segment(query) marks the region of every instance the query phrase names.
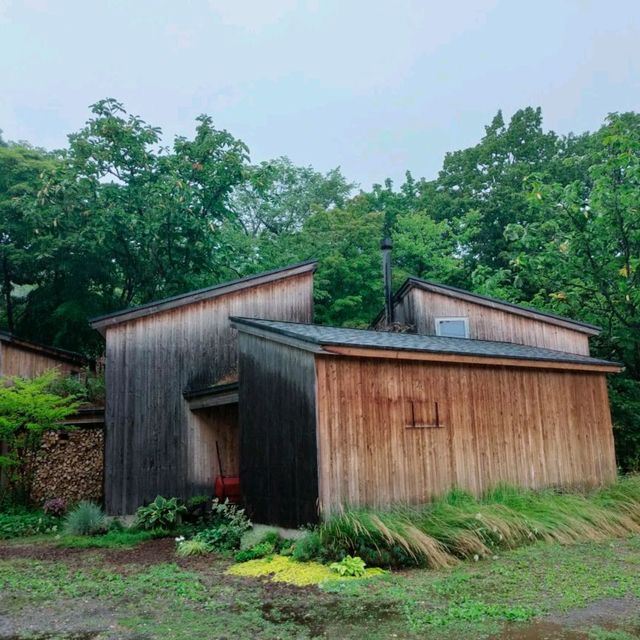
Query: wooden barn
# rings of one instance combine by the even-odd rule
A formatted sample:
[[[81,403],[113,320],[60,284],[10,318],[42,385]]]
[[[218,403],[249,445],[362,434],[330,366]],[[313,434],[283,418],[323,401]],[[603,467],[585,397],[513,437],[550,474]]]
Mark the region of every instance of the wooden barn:
[[[313,278],[316,262],[307,262],[114,313],[92,321],[92,326],[102,332],[106,339],[105,492],[105,508],[109,514],[129,514],[159,495],[184,497],[211,493],[215,479],[221,472],[216,453],[217,444],[225,475],[237,475],[239,464],[237,353],[236,331],[230,326],[229,315],[236,315],[305,322],[313,319]]]
[[[346,505],[384,506],[394,502],[421,503],[455,486],[478,494],[500,482],[530,487],[587,487],[615,480],[616,469],[605,374],[621,370],[618,364],[589,357],[586,335],[598,329],[556,317],[518,308],[465,294],[460,305],[450,305],[450,295],[439,308],[435,301],[414,304],[411,319],[433,335],[360,330],[236,317],[231,320],[239,332],[241,483],[249,514],[258,522],[294,526],[317,521],[320,516]]]
[[[57,369],[63,374],[79,374],[89,362],[80,355],[74,352],[47,346],[32,341],[21,339],[8,332],[0,331],[0,376],[7,377],[15,376],[29,378],[38,376],[51,369]]]

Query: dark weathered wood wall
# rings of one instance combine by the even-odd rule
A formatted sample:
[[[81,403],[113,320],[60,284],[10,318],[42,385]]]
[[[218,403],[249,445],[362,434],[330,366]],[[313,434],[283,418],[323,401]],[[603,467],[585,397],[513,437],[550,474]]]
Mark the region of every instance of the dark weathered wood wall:
[[[482,305],[414,287],[407,292],[395,306],[395,316],[397,321],[415,326],[417,333],[435,335],[435,317],[468,317],[470,337],[474,339],[501,341],[543,347],[578,354],[589,355],[588,335],[584,333],[550,323]]]
[[[107,387],[105,493],[107,511],[112,514],[132,513],[140,505],[154,499],[156,495],[187,497],[202,492],[205,487],[212,487],[217,464],[211,434],[200,418],[191,411],[183,397],[183,390],[214,383],[237,367],[237,339],[227,317],[233,315],[308,322],[312,319],[313,306],[312,295],[313,273],[309,272],[288,277],[111,326],[106,329],[106,383]]]
[[[605,374],[599,373],[528,368],[437,363],[319,355],[316,359],[317,372],[320,503],[324,512],[342,505],[385,505],[395,502],[421,503],[456,486],[478,494],[500,482],[529,487],[589,487],[612,481],[617,474]],[[435,403],[438,402],[440,428],[415,426],[436,423]]]
[[[293,527],[317,521],[318,475],[317,467],[315,385],[315,370],[313,354],[241,332],[240,337],[240,392],[239,401],[241,432],[241,486],[249,515],[256,522]]]
[[[82,369],[82,365],[78,363],[71,363],[67,360],[16,345],[11,343],[0,341],[0,376],[16,376],[29,378],[38,376],[51,369],[58,369],[62,374],[74,372],[78,372]]]

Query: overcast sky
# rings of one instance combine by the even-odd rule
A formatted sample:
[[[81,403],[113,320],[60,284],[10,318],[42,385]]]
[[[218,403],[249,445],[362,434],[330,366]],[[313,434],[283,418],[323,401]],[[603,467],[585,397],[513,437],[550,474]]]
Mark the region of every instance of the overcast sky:
[[[248,144],[254,162],[282,155],[324,171],[339,165],[347,177],[367,188],[389,176],[400,181],[408,168],[417,176],[434,177],[446,152],[476,143],[496,111],[501,108],[507,117],[522,106],[542,106],[546,126],[562,133],[596,129],[609,111],[640,110],[640,0],[436,0],[208,0],[0,0],[0,126],[6,139],[23,139],[51,149],[65,146],[67,134],[81,127],[88,116],[88,105],[104,97],[115,97],[151,124],[162,127],[166,140],[177,134],[192,135],[196,115],[209,112],[218,128],[225,128]]]

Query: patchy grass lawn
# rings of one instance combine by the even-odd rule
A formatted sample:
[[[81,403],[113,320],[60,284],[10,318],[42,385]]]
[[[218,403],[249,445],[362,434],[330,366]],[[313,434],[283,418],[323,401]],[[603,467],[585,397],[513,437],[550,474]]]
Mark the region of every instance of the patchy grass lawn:
[[[236,577],[224,574],[232,561],[216,556],[177,560],[172,539],[147,541],[132,549],[105,548],[101,549],[61,548],[49,541],[1,543],[0,548],[0,638],[127,639],[131,640],[227,638],[301,639],[319,637],[343,639],[499,637],[504,640],[554,638],[604,640],[627,640],[640,637],[640,536],[623,540],[567,546],[539,544],[502,554],[493,560],[462,564],[451,570],[415,570],[396,572],[369,580],[329,584],[324,587],[295,587],[262,579]]]

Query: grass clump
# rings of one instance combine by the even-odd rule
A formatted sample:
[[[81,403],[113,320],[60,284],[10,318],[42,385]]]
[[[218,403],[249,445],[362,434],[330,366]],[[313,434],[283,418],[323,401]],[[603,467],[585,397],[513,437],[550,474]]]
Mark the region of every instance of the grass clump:
[[[192,539],[190,540],[180,540],[177,545],[176,554],[181,557],[199,556],[208,555],[211,551],[210,545],[198,539]]]
[[[61,537],[56,546],[66,548],[77,548],[81,549],[96,548],[129,548],[150,540],[168,536],[168,531],[159,529],[148,531],[141,531],[123,529],[119,530],[111,530],[103,535],[88,536],[82,535],[65,535]]]
[[[75,536],[92,536],[107,530],[107,523],[105,515],[99,505],[88,501],[80,501],[76,507],[67,514],[64,521],[64,533]]]
[[[623,478],[610,486],[590,494],[564,493],[552,490],[536,491],[504,486],[496,488],[479,499],[457,489],[430,504],[417,506],[399,506],[383,510],[353,509],[334,515],[295,545],[294,558],[298,560],[318,559],[339,561],[349,555],[361,557],[369,566],[420,566],[442,568],[454,565],[461,559],[481,559],[494,555],[498,550],[511,549],[537,541],[562,543],[595,542],[640,533],[640,476]]]

